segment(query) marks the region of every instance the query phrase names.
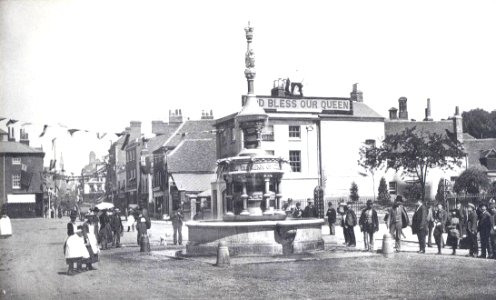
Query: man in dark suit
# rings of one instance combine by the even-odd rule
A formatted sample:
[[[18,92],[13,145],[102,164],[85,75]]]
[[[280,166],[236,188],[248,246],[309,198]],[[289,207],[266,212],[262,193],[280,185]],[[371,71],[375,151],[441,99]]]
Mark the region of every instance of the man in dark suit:
[[[468,208],[467,229],[467,234],[469,238],[471,246],[470,245],[469,256],[473,257],[477,257],[478,253],[477,229],[477,225],[478,219],[477,215],[475,211],[475,206],[471,203],[469,203],[467,208]]]
[[[420,249],[418,253],[425,253],[426,241],[426,236],[428,232],[428,222],[427,220],[428,210],[421,199],[418,199],[417,206],[415,212],[412,219],[412,233],[417,235],[419,241],[419,245]]]
[[[330,230],[330,235],[335,235],[335,231],[336,215],[336,211],[332,206],[332,202],[328,202],[328,209],[326,215],[328,219],[328,222]]]
[[[434,215],[434,233],[433,233],[436,244],[438,248],[438,253],[436,254],[441,254],[441,249],[444,248],[444,240],[442,234],[446,232],[445,228],[448,217],[448,213],[443,209],[443,205],[440,203],[438,203],[438,208],[435,214]]]
[[[401,239],[402,229],[407,227],[409,223],[409,218],[407,213],[405,209],[402,204],[403,200],[402,196],[398,195],[396,198],[392,208],[389,211],[387,215],[386,222],[389,226],[389,230],[391,235],[395,238],[396,243],[395,244],[396,252],[400,252],[401,246]]]
[[[491,214],[487,210],[486,204],[481,204],[480,207],[481,212],[480,219],[478,227],[478,230],[480,234],[481,246],[481,254],[480,258],[492,257],[493,253],[492,246],[490,242],[490,233],[492,229],[492,218]]]
[[[312,199],[308,199],[308,204],[305,208],[303,212],[303,217],[306,218],[318,218],[318,213],[316,208],[313,203],[313,201]]]

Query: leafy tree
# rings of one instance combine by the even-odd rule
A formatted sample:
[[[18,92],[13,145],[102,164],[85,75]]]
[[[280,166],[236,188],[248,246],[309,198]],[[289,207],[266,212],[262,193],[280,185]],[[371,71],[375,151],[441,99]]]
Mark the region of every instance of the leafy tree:
[[[361,164],[368,165],[371,160],[375,164],[370,166],[376,169],[385,165],[387,169],[401,170],[408,175],[416,176],[421,188],[421,198],[425,201],[425,191],[426,181],[429,169],[435,168],[446,169],[453,169],[455,165],[460,167],[464,153],[460,144],[445,134],[432,133],[428,133],[421,131],[417,132],[415,127],[411,128],[407,128],[402,132],[386,136],[380,147],[376,147],[374,152],[368,155],[375,155],[373,160],[361,155]]]
[[[445,197],[445,179],[443,178],[442,177],[439,181],[437,189],[437,192],[435,196],[436,201],[440,202],[444,202],[446,200]]]
[[[356,183],[354,182],[352,182],[350,190],[350,199],[353,201],[358,201],[359,199],[358,191],[358,187]]]
[[[467,112],[462,112],[463,122],[463,131],[468,133],[476,138],[496,138],[496,112],[492,112],[490,113],[482,109],[474,109]]]
[[[406,186],[406,187],[403,194],[406,199],[413,202],[416,201],[422,197],[422,190],[419,184],[418,183],[414,183]]]
[[[484,191],[489,189],[490,185],[489,179],[486,173],[483,169],[475,167],[471,167],[462,172],[456,180],[453,188],[456,193],[464,192],[470,194],[478,194]]]
[[[358,160],[358,165],[364,169],[366,173],[359,172],[359,174],[363,176],[367,176],[367,173],[370,173],[372,178],[372,185],[374,201],[375,201],[375,171],[380,168],[380,161],[377,160],[377,152],[378,150],[375,144],[375,140],[371,143],[365,144],[360,148],[360,155],[361,159]]]
[[[386,181],[384,177],[382,177],[379,184],[378,193],[378,200],[385,203],[390,201],[391,197],[389,193],[388,188]]]

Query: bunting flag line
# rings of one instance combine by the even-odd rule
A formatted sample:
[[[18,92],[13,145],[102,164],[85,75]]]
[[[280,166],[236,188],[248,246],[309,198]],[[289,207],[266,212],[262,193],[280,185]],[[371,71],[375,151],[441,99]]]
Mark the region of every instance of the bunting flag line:
[[[71,137],[72,137],[75,132],[80,131],[79,129],[69,129],[68,132],[70,133]]]
[[[43,137],[45,135],[48,125],[44,125],[43,130],[39,137]]]
[[[107,133],[102,133],[104,134],[98,133],[97,134],[97,138],[101,140],[101,139],[107,135]]]
[[[130,136],[129,132],[128,134],[126,134],[124,142],[121,148],[121,150],[124,150],[126,147],[129,141]]]
[[[6,119],[7,118],[0,117],[0,122]]]
[[[113,133],[118,137],[120,137],[124,135],[124,133]]]
[[[7,122],[6,126],[8,126],[12,124],[14,124],[18,122],[18,120],[11,119]]]

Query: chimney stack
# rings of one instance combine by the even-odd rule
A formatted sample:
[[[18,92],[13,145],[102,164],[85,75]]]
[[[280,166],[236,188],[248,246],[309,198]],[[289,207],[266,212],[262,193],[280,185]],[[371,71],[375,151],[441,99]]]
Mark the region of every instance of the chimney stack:
[[[130,132],[131,139],[135,139],[141,137],[141,122],[139,121],[131,121],[130,124],[130,129],[129,134]]]
[[[213,112],[211,109],[209,113],[207,110],[202,110],[202,114],[201,119],[204,120],[212,120],[213,118]]]
[[[19,142],[28,146],[29,146],[29,140],[28,135],[25,131],[25,129],[21,128],[20,131],[20,138]]]
[[[453,128],[456,135],[456,138],[458,142],[463,143],[463,120],[461,114],[460,116],[459,108],[457,105],[455,108],[455,116],[452,118],[453,122]]]
[[[391,120],[395,120],[399,119],[397,117],[397,112],[398,110],[394,107],[393,107],[389,109],[389,119]]]
[[[399,114],[398,118],[401,120],[408,120],[407,100],[407,98],[405,97],[400,97],[398,101],[399,103]]]
[[[176,109],[175,112],[169,110],[169,124],[179,124],[183,123],[183,119],[181,110]]]
[[[363,94],[361,90],[360,92],[357,88],[358,83],[354,83],[356,84],[353,84],[353,89],[351,93],[350,94],[351,100],[357,102],[363,102]]]
[[[431,116],[431,105],[430,98],[428,98],[427,101],[427,107],[425,109],[425,117],[424,121],[433,121],[432,117]]]

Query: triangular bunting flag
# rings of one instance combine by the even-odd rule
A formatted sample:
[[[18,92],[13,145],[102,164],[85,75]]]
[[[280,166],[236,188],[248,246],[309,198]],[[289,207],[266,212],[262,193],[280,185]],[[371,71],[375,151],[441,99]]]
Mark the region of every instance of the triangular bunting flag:
[[[14,124],[18,122],[18,120],[10,119],[7,123],[6,125],[8,126],[12,124]]]
[[[100,139],[101,139],[107,135],[107,133],[102,133],[104,134],[98,133],[97,134],[97,138]]]
[[[123,133],[115,133],[116,136],[119,137],[123,136],[125,134]]]
[[[81,130],[77,129],[69,129],[68,132],[69,132],[72,137],[74,133]]]
[[[43,130],[39,137],[43,137],[45,134],[48,127],[48,125],[44,125]]]
[[[124,142],[121,148],[121,150],[124,150],[126,147],[129,141],[130,135],[131,134],[126,134]]]

